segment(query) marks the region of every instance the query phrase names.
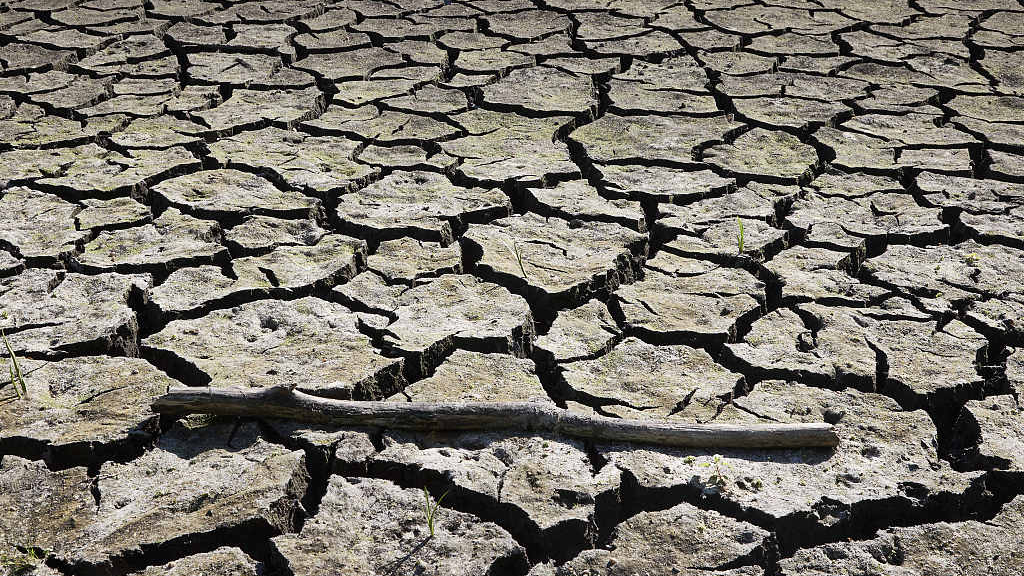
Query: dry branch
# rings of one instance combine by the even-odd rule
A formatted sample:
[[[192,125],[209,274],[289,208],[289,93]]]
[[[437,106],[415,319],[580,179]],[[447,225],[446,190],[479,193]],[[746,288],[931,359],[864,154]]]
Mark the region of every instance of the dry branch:
[[[337,426],[362,426],[423,431],[484,430],[514,430],[550,433],[609,442],[622,441],[695,448],[795,448],[836,446],[839,441],[831,425],[825,423],[748,425],[678,423],[667,420],[630,420],[578,414],[552,406],[529,402],[475,402],[441,403],[347,401],[311,396],[284,386],[263,389],[175,388],[153,402],[152,407],[155,412],[172,415],[196,413],[234,416],[280,418]]]

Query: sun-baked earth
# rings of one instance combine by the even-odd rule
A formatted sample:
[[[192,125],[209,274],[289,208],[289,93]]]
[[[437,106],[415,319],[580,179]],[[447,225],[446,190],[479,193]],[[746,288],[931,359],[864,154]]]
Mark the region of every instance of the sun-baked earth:
[[[12,353],[0,348],[0,575],[79,576],[365,576],[1017,576],[1024,572],[1024,40],[1024,0],[0,0],[0,325],[24,375],[26,398],[8,380]],[[171,386],[264,387],[284,383],[321,396],[351,400],[541,402],[587,414],[698,423],[831,422],[842,441],[836,450],[679,450],[493,431],[427,434],[208,417],[159,418],[148,405]],[[432,537],[423,510],[425,489],[440,502]]]

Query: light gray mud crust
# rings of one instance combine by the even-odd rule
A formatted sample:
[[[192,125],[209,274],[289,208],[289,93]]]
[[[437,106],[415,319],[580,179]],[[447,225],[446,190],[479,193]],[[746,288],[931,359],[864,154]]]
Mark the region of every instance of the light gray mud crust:
[[[1024,466],[1024,0],[0,0],[0,576],[315,575],[510,576],[1015,576],[1024,572],[1020,543]],[[410,430],[330,427],[301,421],[209,415],[161,416],[150,404],[172,387],[265,390],[283,385],[334,401],[527,403],[587,416],[700,425],[831,424],[841,441],[835,449],[685,450],[577,439],[552,430]]]

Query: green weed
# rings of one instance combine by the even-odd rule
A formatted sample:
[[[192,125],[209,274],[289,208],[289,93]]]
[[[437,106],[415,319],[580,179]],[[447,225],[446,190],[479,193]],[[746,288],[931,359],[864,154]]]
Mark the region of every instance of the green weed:
[[[738,216],[736,219],[738,226],[737,242],[738,246],[738,254],[741,255],[744,253],[745,247],[745,242],[744,225],[741,219]]]
[[[9,382],[14,386],[15,391],[19,398],[27,398],[27,390],[24,379],[17,356],[14,351],[2,329],[0,329],[0,335],[8,353]]]
[[[435,536],[435,531],[434,522],[437,510],[443,500],[451,490],[446,491],[443,495],[434,502],[428,490],[425,486],[423,490],[425,501],[425,518],[430,537]]]
[[[512,240],[505,242],[509,249],[513,254],[518,264],[523,279],[527,281],[527,275],[521,250],[513,238]]]
[[[9,554],[0,552],[0,566],[4,571],[4,573],[10,576],[18,576],[31,573],[42,563],[45,558],[45,553],[41,554],[36,548],[28,548],[25,552],[21,553]]]
[[[711,469],[711,473],[708,479],[708,484],[712,485],[720,491],[724,491],[727,487],[729,483],[729,479],[726,473],[726,469],[731,469],[731,467],[720,455],[715,454],[711,461],[703,462],[699,466]]]

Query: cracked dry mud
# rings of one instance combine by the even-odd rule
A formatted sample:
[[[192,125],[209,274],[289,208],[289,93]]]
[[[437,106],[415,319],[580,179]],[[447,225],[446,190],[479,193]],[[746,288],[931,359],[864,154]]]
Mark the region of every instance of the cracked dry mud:
[[[1024,163],[1024,0],[0,0],[0,327],[21,369],[27,397],[9,379],[12,355],[0,347],[0,576],[250,575],[623,576],[1017,576],[1024,571]],[[419,433],[207,416],[160,418],[148,405],[171,386],[265,387],[285,383],[328,398],[401,402],[539,402],[584,414],[697,423],[831,423],[842,441],[836,449],[680,450],[505,431]],[[423,512],[424,492],[440,502],[432,535]]]

